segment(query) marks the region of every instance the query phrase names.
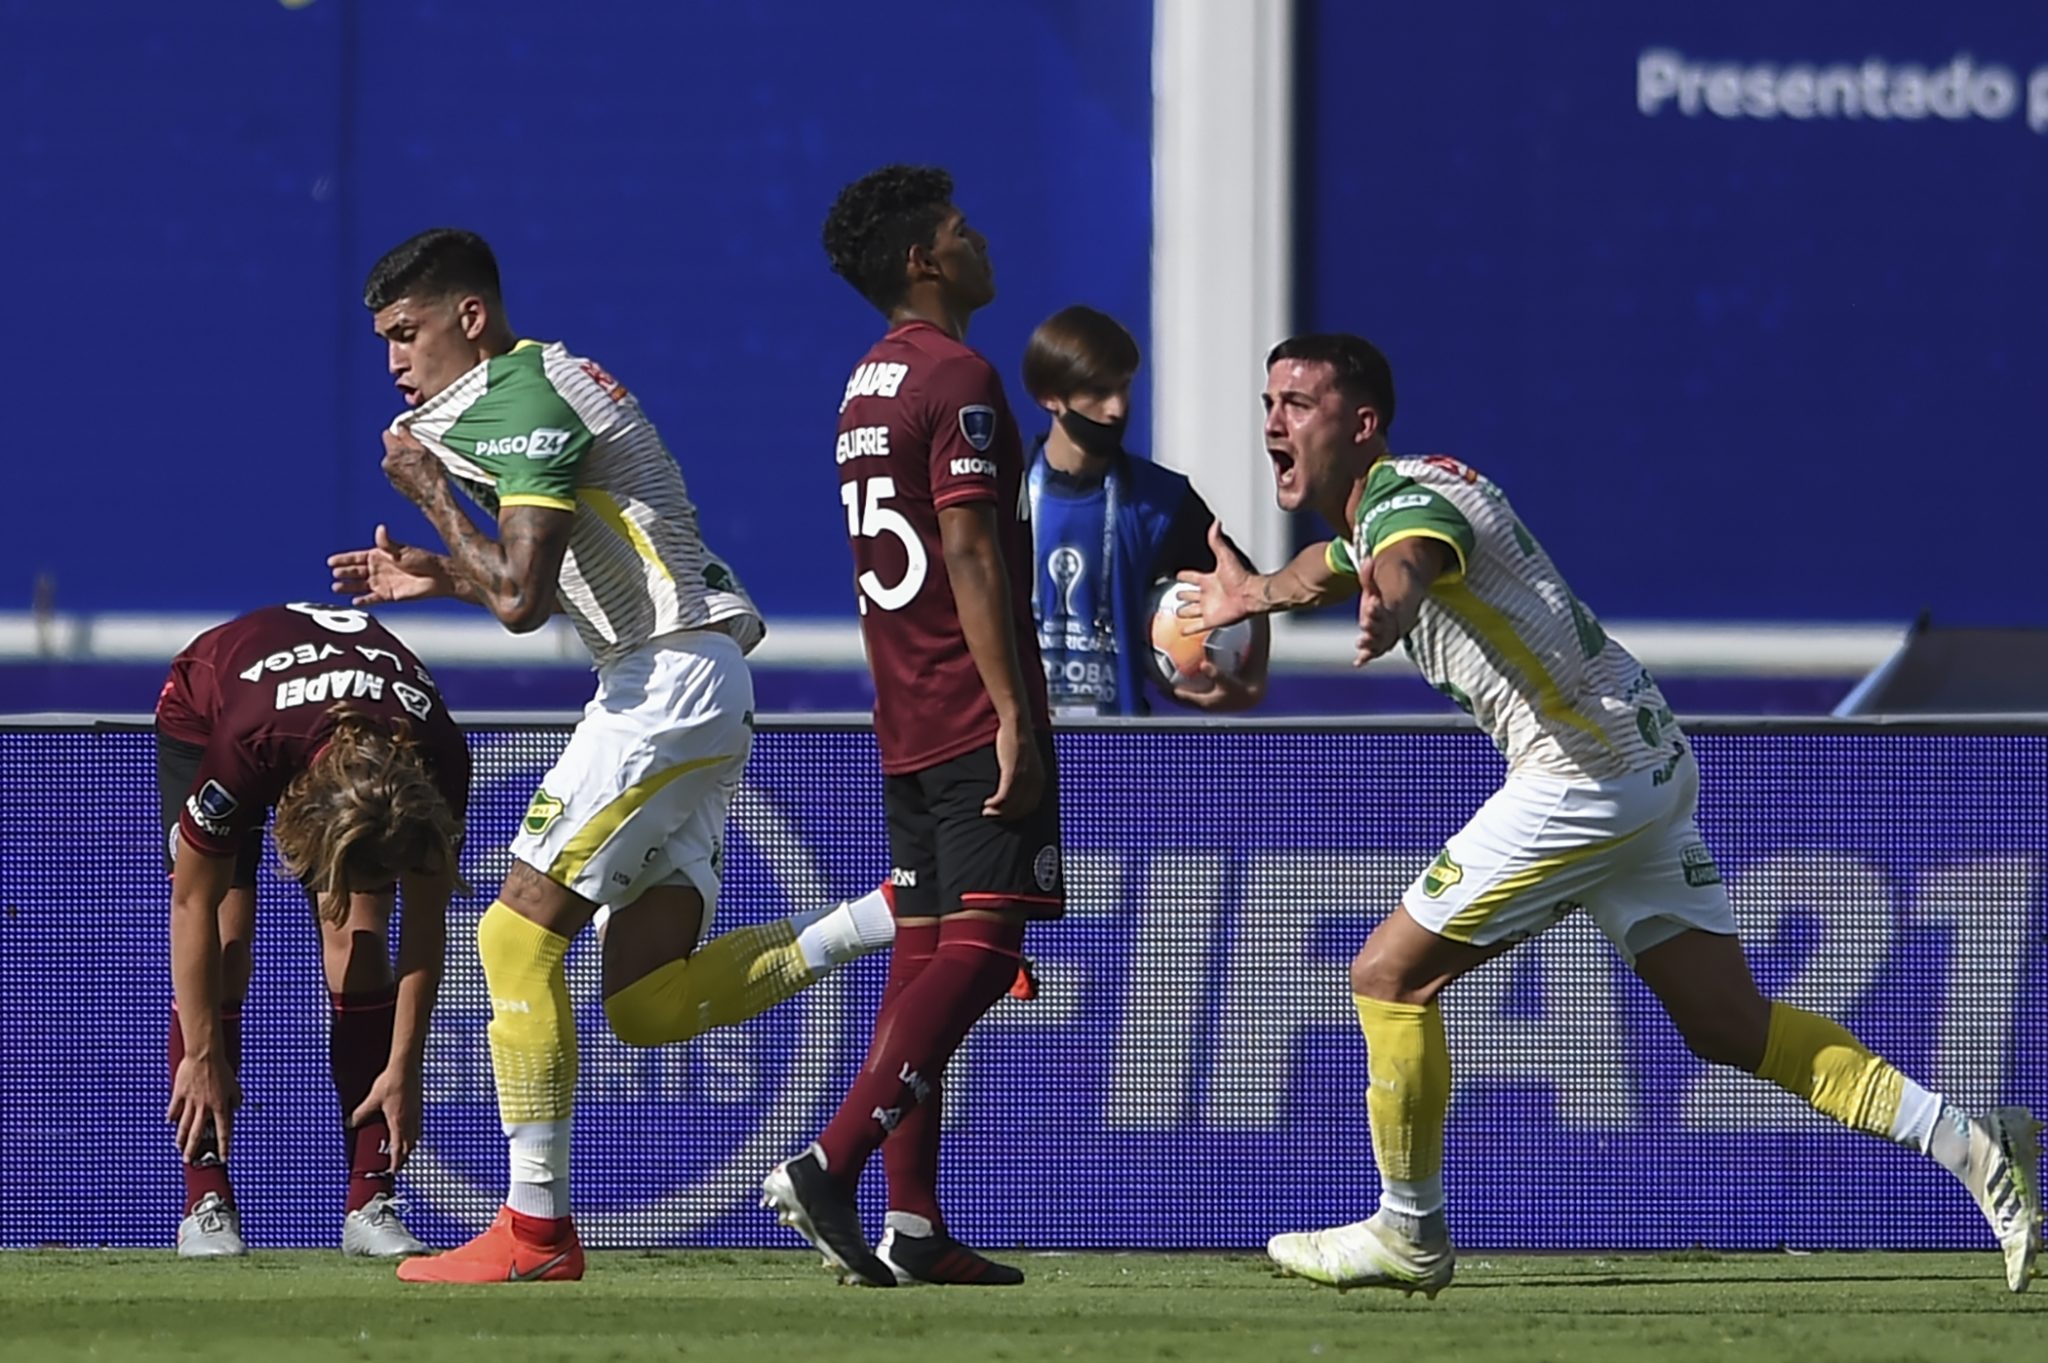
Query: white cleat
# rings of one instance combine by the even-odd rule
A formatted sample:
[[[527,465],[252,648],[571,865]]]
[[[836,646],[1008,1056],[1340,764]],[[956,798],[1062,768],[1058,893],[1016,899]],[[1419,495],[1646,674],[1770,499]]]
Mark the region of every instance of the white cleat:
[[[1432,1300],[1452,1281],[1456,1260],[1455,1249],[1447,1239],[1437,1247],[1418,1244],[1380,1224],[1377,1218],[1315,1232],[1275,1235],[1266,1247],[1270,1258],[1288,1273],[1343,1290],[1364,1287],[1392,1288],[1411,1295],[1419,1290]]]
[[[1965,1182],[2000,1242],[2009,1291],[2024,1292],[2039,1271],[2036,1264],[2042,1241],[2043,1211],[2039,1172],[2039,1122],[2023,1107],[2002,1107],[1991,1110],[1973,1123],[1968,1171]]]
[[[378,1193],[362,1207],[348,1213],[345,1218],[342,1239],[342,1251],[345,1256],[381,1259],[392,1259],[431,1253],[430,1248],[406,1227],[401,1219],[406,1203],[389,1193]]]
[[[177,1229],[176,1246],[178,1257],[185,1258],[239,1257],[249,1254],[241,1233],[238,1211],[222,1199],[218,1193],[207,1193],[181,1221]]]

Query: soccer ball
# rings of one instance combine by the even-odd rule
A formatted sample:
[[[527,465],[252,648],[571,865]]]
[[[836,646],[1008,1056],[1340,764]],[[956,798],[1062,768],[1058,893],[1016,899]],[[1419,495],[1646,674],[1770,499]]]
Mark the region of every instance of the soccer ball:
[[[1198,592],[1193,585],[1164,579],[1154,586],[1151,598],[1151,659],[1156,677],[1165,687],[1200,691],[1214,684],[1197,669],[1204,658],[1223,675],[1240,676],[1253,648],[1251,622],[1242,620],[1218,629],[1185,635],[1178,611],[1183,602],[1192,601]]]

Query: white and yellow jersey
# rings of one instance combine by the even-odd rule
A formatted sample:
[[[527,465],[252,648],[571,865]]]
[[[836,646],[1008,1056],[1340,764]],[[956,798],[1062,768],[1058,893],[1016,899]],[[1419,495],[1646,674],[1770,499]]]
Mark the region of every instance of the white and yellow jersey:
[[[1454,551],[1457,565],[1432,585],[1404,645],[1426,679],[1472,715],[1506,755],[1511,772],[1599,782],[1672,762],[1680,732],[1654,680],[1628,652],[1607,638],[1593,614],[1578,601],[1548,555],[1525,528],[1498,487],[1456,459],[1383,457],[1370,471],[1349,542],[1332,540],[1327,559],[1332,570],[1356,576],[1356,563],[1403,539],[1421,536],[1441,541]]]
[[[510,352],[479,364],[447,389],[393,422],[393,429],[410,429],[486,512],[495,517],[504,506],[534,505],[575,512],[570,544],[560,572],[558,598],[601,668],[661,635],[721,623],[749,652],[766,632],[761,617],[732,570],[705,547],[680,469],[636,399],[596,363],[569,353],[562,344],[522,341]]]

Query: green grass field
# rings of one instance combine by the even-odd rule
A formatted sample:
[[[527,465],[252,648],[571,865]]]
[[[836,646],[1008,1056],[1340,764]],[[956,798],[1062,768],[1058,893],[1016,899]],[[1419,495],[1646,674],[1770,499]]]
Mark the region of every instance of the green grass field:
[[[400,1287],[389,1269],[315,1252],[261,1254],[240,1262],[182,1264],[166,1253],[21,1252],[0,1255],[0,1355],[12,1361],[204,1359],[216,1363],[334,1360],[606,1363],[642,1359],[855,1363],[859,1360],[1235,1360],[1373,1358],[1395,1362],[1527,1360],[1843,1360],[1857,1363],[1973,1357],[2048,1358],[2048,1292],[2008,1295],[1993,1254],[1896,1254],[1556,1257],[1470,1255],[1437,1302],[1362,1291],[1344,1295],[1278,1276],[1260,1256],[1018,1255],[1033,1280],[1021,1289],[871,1291],[838,1287],[812,1254],[780,1253],[593,1254],[588,1279],[576,1284],[454,1289]]]

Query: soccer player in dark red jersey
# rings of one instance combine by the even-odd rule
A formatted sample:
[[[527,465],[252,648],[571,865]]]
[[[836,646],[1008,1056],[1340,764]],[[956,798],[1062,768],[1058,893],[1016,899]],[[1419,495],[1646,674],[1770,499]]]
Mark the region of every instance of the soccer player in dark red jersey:
[[[426,1028],[441,976],[446,905],[460,882],[456,864],[471,774],[467,746],[422,664],[395,636],[361,610],[290,604],[256,610],[202,634],[174,659],[156,713],[158,786],[171,867],[171,959],[175,1002],[169,1042],[171,1093],[168,1111],[185,1164],[186,1211],[176,1238],[181,1257],[220,1257],[247,1252],[227,1172],[238,1089],[241,1005],[250,979],[257,867],[265,818],[276,809],[272,835],[287,873],[299,877],[313,898],[332,1006],[330,1058],[350,1163],[341,1246],[345,1254],[393,1258],[426,1250],[399,1220],[391,1180],[418,1140]],[[396,889],[402,891],[406,915],[395,977],[385,940]]]
[[[823,239],[834,270],[888,318],[889,329],[853,370],[840,407],[837,458],[867,652],[876,686],[875,714],[892,861],[890,896],[898,922],[889,975],[866,1060],[836,1114],[807,1150],[769,1173],[763,1201],[855,1281],[881,1287],[913,1283],[1006,1284],[1023,1281],[1019,1270],[990,1262],[949,1235],[936,1196],[944,1068],[969,1029],[1016,980],[1026,922],[1060,917],[1064,908],[1056,772],[1028,586],[1031,545],[1021,440],[995,368],[964,342],[969,318],[995,296],[986,242],[953,204],[951,177],[934,168],[888,166],[845,188],[829,213]],[[854,1197],[861,1170],[879,1147],[888,1177],[889,1207],[881,1245],[870,1251]]]

